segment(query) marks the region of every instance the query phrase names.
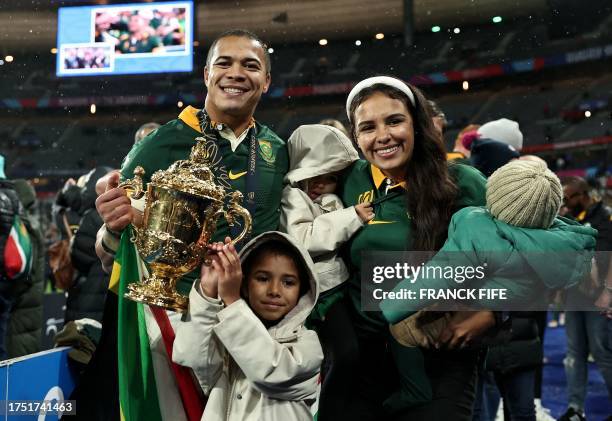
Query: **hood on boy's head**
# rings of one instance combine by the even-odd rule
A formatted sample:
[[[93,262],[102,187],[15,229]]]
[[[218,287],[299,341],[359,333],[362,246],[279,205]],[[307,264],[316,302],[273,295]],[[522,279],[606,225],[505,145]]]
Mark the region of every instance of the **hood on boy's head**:
[[[290,169],[285,178],[285,182],[294,185],[300,181],[321,175],[342,170],[360,158],[357,151],[348,137],[338,129],[326,125],[315,124],[300,126],[294,131],[287,142],[290,162]]]
[[[314,264],[308,252],[298,244],[287,234],[275,231],[270,231],[259,235],[244,245],[239,253],[240,259],[243,264],[249,255],[270,241],[275,241],[285,243],[288,248],[295,250],[300,257],[302,263],[306,270],[310,287],[307,293],[300,297],[296,306],[276,325],[272,328],[282,333],[287,329],[287,332],[296,328],[303,323],[310,314],[318,298],[319,291],[317,275],[314,269]]]

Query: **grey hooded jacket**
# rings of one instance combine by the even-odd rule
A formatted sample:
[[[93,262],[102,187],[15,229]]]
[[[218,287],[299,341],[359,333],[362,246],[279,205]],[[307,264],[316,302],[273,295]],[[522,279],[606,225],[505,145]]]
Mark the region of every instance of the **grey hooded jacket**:
[[[302,189],[305,180],[318,176],[343,170],[359,159],[357,152],[349,139],[340,130],[324,125],[303,125],[294,131],[288,141],[290,169],[285,178],[286,185],[283,191],[280,228],[296,239],[312,255],[319,278],[322,293],[337,286],[350,276],[343,261],[337,254],[339,247],[348,240],[363,224],[353,207],[345,208],[339,197],[334,194],[323,194],[314,201]]]
[[[241,299],[226,307],[219,299],[202,295],[196,282],[189,295],[189,309],[186,319],[177,326],[173,350],[173,361],[181,365],[191,367],[202,389],[208,398],[201,421],[312,421],[311,406],[316,400],[320,368],[323,358],[322,348],[316,333],[302,326],[318,299],[318,284],[312,260],[306,251],[297,245],[293,239],[284,233],[272,231],[259,235],[244,246],[240,253],[241,263],[255,249],[268,241],[278,240],[297,250],[309,272],[310,290],[300,298],[296,306],[275,325],[267,329],[251,309],[245,300]]]

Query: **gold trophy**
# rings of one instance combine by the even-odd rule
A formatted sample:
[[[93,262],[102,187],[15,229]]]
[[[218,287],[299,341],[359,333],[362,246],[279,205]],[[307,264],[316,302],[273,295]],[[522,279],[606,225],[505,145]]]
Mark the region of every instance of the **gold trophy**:
[[[219,217],[223,216],[232,227],[239,215],[243,220],[243,228],[238,237],[232,240],[233,244],[239,241],[251,231],[252,221],[249,212],[241,206],[242,195],[239,191],[232,192],[228,211],[223,209],[226,193],[224,188],[215,184],[209,162],[216,160],[216,144],[209,144],[204,137],[198,137],[196,145],[192,149],[189,160],[181,160],[174,163],[166,170],[159,170],[154,173],[144,193],[142,178],[145,169],[138,167],[134,170],[134,178],[123,182],[120,186],[128,189],[128,195],[134,199],[139,199],[145,196],[145,205],[142,223],[140,227],[133,226],[134,237],[132,239],[140,256],[148,265],[151,274],[143,281],[129,284],[125,297],[132,300],[181,312],[187,310],[188,298],[176,292],[176,284],[183,275],[192,271],[202,263],[206,255],[207,245],[216,229],[216,224]]]

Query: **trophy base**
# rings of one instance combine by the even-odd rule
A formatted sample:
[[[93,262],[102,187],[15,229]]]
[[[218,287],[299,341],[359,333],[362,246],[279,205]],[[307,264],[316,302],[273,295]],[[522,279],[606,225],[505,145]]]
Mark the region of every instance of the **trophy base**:
[[[188,298],[176,292],[159,291],[151,288],[151,284],[148,282],[145,283],[140,282],[136,283],[128,284],[128,291],[123,295],[128,299],[150,305],[164,308],[170,310],[181,312],[187,311],[188,305]]]

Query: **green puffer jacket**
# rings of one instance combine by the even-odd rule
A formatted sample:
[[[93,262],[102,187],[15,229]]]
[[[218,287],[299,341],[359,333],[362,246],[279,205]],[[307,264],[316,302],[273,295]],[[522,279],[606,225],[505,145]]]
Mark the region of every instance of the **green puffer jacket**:
[[[484,267],[484,277],[480,279],[473,278],[460,283],[454,278],[423,276],[424,270],[414,280],[409,278],[402,281],[394,288],[396,292],[404,289],[417,291],[424,287],[431,289],[484,288],[502,288],[507,290],[508,300],[477,301],[485,308],[496,310],[504,310],[520,301],[521,308],[528,308],[529,304],[541,298],[546,289],[568,288],[577,284],[590,272],[597,231],[564,218],[556,218],[549,229],[531,229],[512,226],[496,219],[483,207],[467,207],[455,213],[449,226],[447,241],[438,253],[424,267]],[[396,300],[386,299],[380,305],[386,319],[392,324],[433,303],[434,299]]]
[[[14,180],[15,189],[25,209],[26,213],[22,219],[32,241],[33,253],[33,262],[30,276],[15,285],[13,307],[12,305],[7,333],[7,351],[9,359],[33,353],[40,351],[43,321],[43,294],[45,259],[44,237],[38,219],[31,213],[36,201],[34,189],[24,180]]]

